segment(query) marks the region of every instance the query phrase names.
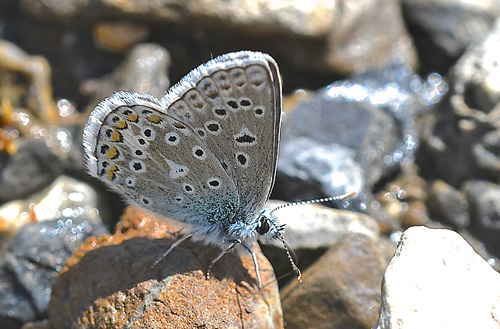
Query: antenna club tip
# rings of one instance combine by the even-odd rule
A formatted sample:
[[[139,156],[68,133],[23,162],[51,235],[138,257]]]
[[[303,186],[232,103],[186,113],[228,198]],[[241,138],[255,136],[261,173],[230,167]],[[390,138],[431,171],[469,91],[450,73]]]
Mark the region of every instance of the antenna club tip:
[[[353,196],[357,194],[357,192],[355,191],[351,191],[345,194],[345,198],[353,197]]]
[[[300,283],[304,282],[303,281],[303,277],[302,274],[299,274],[297,278],[297,279],[299,282]]]

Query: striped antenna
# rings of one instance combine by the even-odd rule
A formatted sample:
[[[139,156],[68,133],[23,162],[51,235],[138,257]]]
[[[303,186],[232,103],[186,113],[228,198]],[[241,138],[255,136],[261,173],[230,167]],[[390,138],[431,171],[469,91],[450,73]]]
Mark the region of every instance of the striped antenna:
[[[275,221],[272,213],[278,210],[288,207],[297,205],[312,204],[328,202],[333,201],[340,201],[350,197],[356,194],[356,192],[352,191],[341,195],[324,198],[315,199],[311,200],[299,201],[294,202],[279,206],[271,210],[266,214],[263,215],[276,230],[276,234],[281,241],[285,249],[288,258],[293,270],[296,272],[298,281],[302,282],[303,278],[300,270],[295,263],[292,257],[290,252],[290,248],[286,242],[283,235],[281,231],[285,225],[278,225]]]
[[[279,206],[275,208],[270,211],[270,215],[276,211],[287,207],[298,205],[312,204],[328,202],[335,201],[341,201],[350,197],[354,196],[357,192],[352,191],[341,195],[328,197],[326,198],[321,198],[310,200],[306,200],[293,202]]]

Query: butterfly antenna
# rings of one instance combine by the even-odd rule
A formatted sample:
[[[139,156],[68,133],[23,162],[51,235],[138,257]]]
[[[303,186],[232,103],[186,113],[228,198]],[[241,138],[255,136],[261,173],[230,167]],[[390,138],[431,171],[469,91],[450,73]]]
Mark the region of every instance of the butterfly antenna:
[[[316,199],[299,201],[293,202],[279,206],[275,208],[270,211],[270,215],[276,211],[288,207],[298,205],[312,204],[329,202],[334,201],[340,201],[348,198],[353,196],[357,193],[353,191],[336,196],[333,196],[325,198],[320,198]]]
[[[303,279],[300,269],[297,266],[294,261],[290,251],[291,249],[286,242],[282,233],[280,232],[284,229],[284,225],[277,225],[277,224],[271,215],[275,211],[291,206],[308,204],[312,204],[328,202],[333,201],[340,201],[350,197],[356,194],[356,192],[352,191],[341,195],[324,198],[309,200],[292,202],[275,208],[270,211],[268,218],[270,223],[275,227],[277,236],[281,241],[285,249],[288,258],[293,270],[296,272],[298,281],[301,283]]]
[[[300,270],[296,265],[290,252],[290,248],[286,242],[283,235],[281,231],[283,228],[283,226],[277,226],[273,219],[269,219],[272,224],[276,229],[276,233],[279,238],[282,242],[286,252],[288,258],[293,270],[296,272],[298,281],[302,283],[303,278]]]

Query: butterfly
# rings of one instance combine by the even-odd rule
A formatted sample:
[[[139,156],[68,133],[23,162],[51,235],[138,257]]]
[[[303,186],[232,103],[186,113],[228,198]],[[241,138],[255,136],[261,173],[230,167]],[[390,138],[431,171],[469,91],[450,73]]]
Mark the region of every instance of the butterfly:
[[[83,143],[88,171],[124,197],[128,202],[182,223],[186,234],[165,252],[164,257],[177,244],[189,238],[220,246],[222,251],[207,267],[207,278],[214,263],[226,253],[240,245],[252,254],[259,287],[261,283],[256,256],[251,246],[257,238],[266,236],[281,239],[293,268],[301,281],[301,275],[290,254],[282,234],[283,227],[277,224],[270,210],[264,209],[275,181],[280,136],[282,95],[278,65],[273,58],[260,52],[240,51],[220,56],[194,69],[168,91],[161,99],[135,92],[116,92],[100,102],[91,113],[84,130]]]

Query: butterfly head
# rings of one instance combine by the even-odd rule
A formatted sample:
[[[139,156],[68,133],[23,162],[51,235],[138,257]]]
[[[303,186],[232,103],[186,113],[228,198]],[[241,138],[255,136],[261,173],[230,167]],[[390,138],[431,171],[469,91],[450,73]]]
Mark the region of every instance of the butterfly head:
[[[255,230],[260,236],[260,238],[272,238],[281,240],[286,252],[287,256],[294,271],[296,272],[299,282],[302,282],[302,275],[300,269],[296,265],[292,257],[290,252],[290,248],[286,242],[282,233],[284,229],[285,225],[279,225],[276,221],[272,213],[273,213],[275,209],[265,209],[259,216]]]

